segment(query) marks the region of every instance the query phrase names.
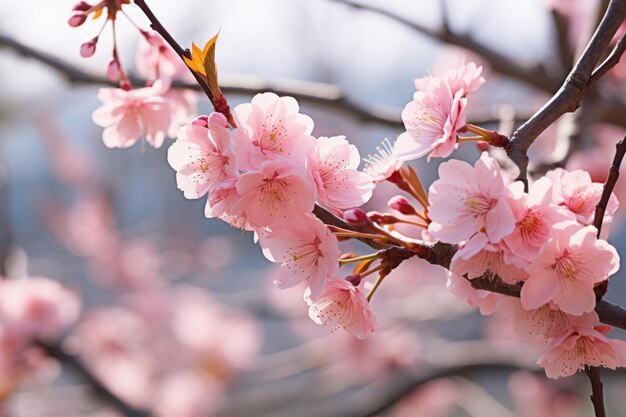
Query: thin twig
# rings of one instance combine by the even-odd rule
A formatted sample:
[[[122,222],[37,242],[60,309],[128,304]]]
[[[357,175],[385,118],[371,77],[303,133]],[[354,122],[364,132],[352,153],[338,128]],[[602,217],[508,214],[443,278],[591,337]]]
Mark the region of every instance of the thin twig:
[[[593,83],[603,76],[607,72],[616,65],[618,64],[623,54],[626,49],[626,32],[618,41],[610,54],[602,64],[592,73],[591,82]]]
[[[543,107],[516,131],[511,139],[507,152],[509,156],[516,164],[520,171],[518,179],[522,181],[527,185],[527,174],[528,160],[527,151],[538,135],[565,113],[575,111],[591,85],[593,72],[602,56],[603,52],[610,44],[611,40],[626,16],[626,3],[622,0],[612,0],[601,22],[580,58],[559,90]]]
[[[151,415],[148,411],[137,409],[131,406],[112,392],[97,378],[91,373],[77,357],[68,353],[59,345],[40,342],[36,343],[51,357],[55,358],[65,367],[69,369],[80,377],[84,381],[89,384],[96,394],[104,401],[126,417],[150,417]]]
[[[626,152],[626,137],[616,144],[616,150],[614,158],[604,185],[602,195],[595,209],[593,224],[597,230],[598,238],[600,235],[606,209],[611,195],[619,177],[619,172],[622,161]]]
[[[604,402],[603,391],[603,385],[600,374],[600,369],[597,367],[588,367],[584,370],[590,381],[592,390],[591,399],[596,417],[606,417]]]

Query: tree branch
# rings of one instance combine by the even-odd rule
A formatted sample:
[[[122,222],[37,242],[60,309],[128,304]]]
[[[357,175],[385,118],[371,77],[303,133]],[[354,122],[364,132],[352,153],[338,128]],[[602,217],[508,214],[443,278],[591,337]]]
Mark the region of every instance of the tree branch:
[[[528,67],[519,62],[515,62],[509,57],[498,52],[475,40],[466,34],[458,34],[444,28],[436,30],[428,28],[385,9],[367,4],[362,4],[352,0],[328,0],[357,9],[364,10],[384,16],[397,22],[421,34],[445,43],[461,47],[472,51],[482,56],[489,64],[493,70],[502,74],[525,82],[541,90],[551,93],[557,90],[560,82],[558,78],[549,75],[544,68],[540,66]]]
[[[151,417],[150,413],[144,410],[137,409],[131,406],[112,392],[97,378],[88,370],[78,358],[64,351],[60,345],[41,342],[35,343],[40,347],[51,357],[55,358],[65,367],[69,369],[80,377],[84,381],[89,384],[96,394],[104,401],[112,406],[116,410],[126,417]]]
[[[527,185],[527,174],[528,160],[527,151],[538,135],[565,113],[576,110],[581,100],[588,90],[592,82],[592,73],[617,30],[626,16],[626,2],[622,0],[612,0],[601,22],[580,58],[561,87],[547,103],[514,133],[506,152],[519,168],[520,172],[518,179],[522,181]]]
[[[606,414],[604,404],[603,389],[603,385],[600,374],[600,369],[597,367],[587,367],[585,371],[590,381],[592,390],[591,399],[596,417],[606,417]]]
[[[593,73],[592,72],[591,83],[593,83],[603,76],[607,72],[613,67],[618,64],[623,54],[626,49],[626,32],[618,41],[615,46],[611,53]]]
[[[605,182],[600,200],[595,209],[593,224],[596,227],[599,238],[604,218],[604,215],[610,198],[619,176],[620,167],[625,154],[626,154],[626,137],[616,144],[616,150],[614,158]]]

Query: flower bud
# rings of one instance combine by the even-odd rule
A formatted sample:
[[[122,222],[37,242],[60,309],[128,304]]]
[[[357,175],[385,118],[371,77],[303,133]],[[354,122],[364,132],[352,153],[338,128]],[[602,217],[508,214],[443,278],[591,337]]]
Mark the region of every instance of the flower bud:
[[[126,78],[125,78],[120,81],[120,88],[126,91],[128,91],[132,90],[133,86],[131,82]]]
[[[95,38],[91,40],[82,44],[80,48],[80,55],[84,58],[88,58],[94,55],[94,54],[96,50],[96,46],[97,38]]]
[[[398,195],[391,198],[388,202],[388,207],[401,213],[407,215],[415,215],[416,211],[409,201],[403,196]]]
[[[476,142],[476,146],[478,150],[482,152],[490,150],[489,149],[489,143],[482,141],[478,141],[480,142]]]
[[[197,116],[191,123],[192,125],[197,126],[208,128],[208,116],[206,115],[199,115],[201,116]]]
[[[80,11],[85,12],[91,8],[92,6],[88,3],[84,1],[80,1],[80,2],[74,5],[72,9],[74,11]]]
[[[353,274],[345,277],[345,280],[349,282],[356,287],[357,287],[360,285],[362,278],[360,274]]]
[[[347,210],[343,213],[343,217],[345,221],[351,225],[355,226],[359,226],[364,225],[368,222],[368,218],[366,213],[361,209],[357,208]]]
[[[74,27],[78,27],[82,25],[86,20],[87,16],[86,14],[81,12],[73,15],[69,18],[68,22],[69,26]]]
[[[114,82],[120,79],[121,75],[122,75],[121,68],[120,64],[118,59],[114,57],[115,58],[112,58],[108,65],[106,73],[109,80]]]

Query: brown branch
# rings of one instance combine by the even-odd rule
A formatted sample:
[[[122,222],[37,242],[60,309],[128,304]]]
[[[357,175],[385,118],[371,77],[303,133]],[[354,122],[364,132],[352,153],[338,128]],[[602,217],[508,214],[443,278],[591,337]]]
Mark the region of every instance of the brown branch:
[[[36,344],[43,349],[49,356],[55,358],[65,367],[73,372],[84,381],[89,384],[96,394],[104,401],[125,417],[150,417],[151,415],[148,411],[137,409],[131,406],[112,392],[97,378],[91,373],[77,357],[68,353],[59,345],[40,342]]]
[[[604,404],[603,389],[603,385],[600,374],[600,369],[597,367],[588,367],[584,370],[590,381],[592,390],[591,399],[596,417],[606,417],[606,414]]]
[[[623,54],[626,49],[626,32],[618,41],[609,56],[602,63],[592,74],[591,83],[593,83],[603,76],[607,72],[616,65],[618,64]]]
[[[605,213],[611,195],[619,177],[619,172],[622,161],[626,152],[626,137],[616,144],[616,150],[614,158],[604,185],[601,197],[595,209],[593,224],[597,229],[597,233],[599,238]]]
[[[561,68],[564,74],[572,66],[574,59],[573,52],[569,40],[569,35],[570,25],[569,18],[557,10],[552,10],[551,13],[555,35],[555,46],[557,49],[559,56],[559,61]]]
[[[549,75],[543,67],[539,66],[529,67],[520,62],[515,62],[511,58],[496,51],[477,41],[468,35],[455,33],[445,29],[445,26],[440,29],[430,29],[383,8],[350,0],[329,0],[356,9],[365,10],[391,19],[421,34],[445,43],[461,47],[472,51],[482,56],[489,64],[493,70],[502,74],[525,82],[541,90],[552,93],[559,87],[559,79]]]
[[[520,172],[518,179],[527,184],[527,174],[528,160],[527,151],[538,135],[565,113],[576,110],[581,100],[588,90],[592,81],[592,73],[617,30],[626,16],[626,2],[622,0],[612,0],[601,22],[580,58],[557,93],[534,115],[516,131],[511,139],[507,152],[509,156],[519,168]]]

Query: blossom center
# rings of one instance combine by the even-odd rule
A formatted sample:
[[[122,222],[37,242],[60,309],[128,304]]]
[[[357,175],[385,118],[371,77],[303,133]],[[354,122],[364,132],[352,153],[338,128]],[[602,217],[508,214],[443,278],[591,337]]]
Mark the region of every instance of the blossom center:
[[[571,279],[575,279],[577,275],[578,269],[576,261],[572,255],[566,252],[566,253],[557,259],[553,267],[557,275],[564,278]]]
[[[484,215],[494,206],[495,201],[485,196],[481,195],[475,195],[475,196],[468,198],[465,202],[468,209],[471,214],[476,217]]]

